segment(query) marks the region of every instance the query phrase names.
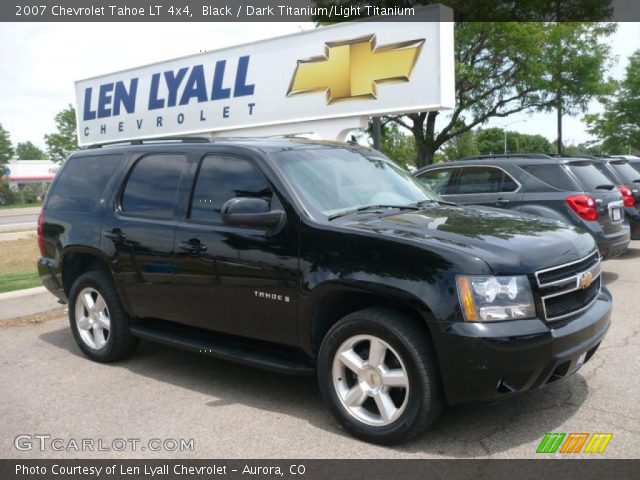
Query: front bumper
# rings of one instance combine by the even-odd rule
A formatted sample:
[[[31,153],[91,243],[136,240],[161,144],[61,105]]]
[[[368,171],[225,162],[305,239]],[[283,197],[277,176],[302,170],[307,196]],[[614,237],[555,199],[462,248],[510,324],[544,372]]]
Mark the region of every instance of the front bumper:
[[[592,357],[609,328],[612,301],[610,293],[604,287],[594,304],[586,311],[574,318],[549,324],[539,319],[487,323],[475,322],[452,322],[444,325],[436,322],[430,328],[438,358],[447,404],[500,399],[546,385],[573,373],[582,365],[578,363],[581,358],[586,362]]]

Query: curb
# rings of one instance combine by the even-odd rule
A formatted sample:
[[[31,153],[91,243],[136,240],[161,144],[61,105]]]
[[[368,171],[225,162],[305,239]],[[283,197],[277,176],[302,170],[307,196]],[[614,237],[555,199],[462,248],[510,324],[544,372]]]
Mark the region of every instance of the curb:
[[[38,294],[47,292],[48,293],[47,289],[43,286],[38,286],[40,287],[35,287],[27,289],[17,290],[1,293],[0,294],[0,301],[16,298],[20,298]]]
[[[65,306],[58,303],[58,299],[53,295],[44,287],[33,288],[2,293],[0,295],[0,320],[12,320],[31,315],[39,314],[65,308]]]

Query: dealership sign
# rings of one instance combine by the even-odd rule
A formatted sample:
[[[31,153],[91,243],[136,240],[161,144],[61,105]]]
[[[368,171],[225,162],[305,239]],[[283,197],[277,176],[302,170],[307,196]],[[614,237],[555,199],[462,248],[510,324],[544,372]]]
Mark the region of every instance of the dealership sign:
[[[451,22],[357,22],[337,25],[158,63],[76,82],[78,137],[81,145],[177,135],[231,133],[268,126],[275,128],[323,120],[445,109],[454,107],[453,26]]]

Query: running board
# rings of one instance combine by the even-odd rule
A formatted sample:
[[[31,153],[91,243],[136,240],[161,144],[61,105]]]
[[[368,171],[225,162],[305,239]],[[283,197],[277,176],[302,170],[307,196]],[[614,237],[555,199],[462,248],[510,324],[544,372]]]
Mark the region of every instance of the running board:
[[[277,349],[245,343],[241,341],[218,336],[208,332],[204,333],[173,325],[156,324],[148,321],[138,321],[130,327],[131,335],[147,340],[164,344],[185,350],[210,356],[237,363],[280,373],[298,375],[307,375],[315,373],[315,368],[310,364],[292,355],[288,356],[282,354]]]

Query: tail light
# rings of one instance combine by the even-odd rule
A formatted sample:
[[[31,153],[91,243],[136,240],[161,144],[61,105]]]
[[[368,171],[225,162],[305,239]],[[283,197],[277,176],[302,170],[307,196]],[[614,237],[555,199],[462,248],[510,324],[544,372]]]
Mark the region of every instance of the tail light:
[[[591,195],[583,194],[575,195],[566,198],[565,201],[572,210],[581,218],[587,221],[593,221],[597,220],[597,209],[595,199]]]
[[[44,224],[44,210],[41,210],[38,218],[37,227],[37,240],[39,249],[41,256],[45,256],[44,239],[44,234],[43,230]]]
[[[622,195],[623,199],[624,206],[627,207],[634,207],[635,201],[633,193],[629,187],[625,186],[618,186],[618,189]]]

